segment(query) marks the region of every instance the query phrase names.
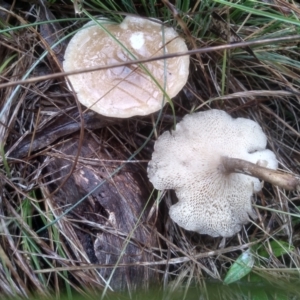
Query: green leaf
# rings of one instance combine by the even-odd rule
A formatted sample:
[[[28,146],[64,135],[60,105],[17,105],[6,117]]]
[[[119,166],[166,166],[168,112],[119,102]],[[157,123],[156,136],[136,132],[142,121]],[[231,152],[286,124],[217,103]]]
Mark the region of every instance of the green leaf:
[[[267,294],[264,291],[260,290],[258,291],[253,291],[251,297],[252,300],[267,300],[269,299]]]
[[[274,299],[279,300],[288,300],[289,299],[287,295],[282,293],[276,293],[276,298]]]
[[[251,272],[252,269],[254,264],[254,258],[252,253],[249,248],[247,251],[243,252],[233,264],[230,268],[225,277],[224,282],[225,284],[229,284],[235,282],[239,280]]]
[[[279,257],[290,252],[294,251],[295,247],[286,242],[278,240],[273,240],[268,244],[270,244],[272,251],[275,257]],[[267,252],[266,247],[258,249],[257,254],[263,257],[268,258],[270,257],[270,255],[268,251]]]

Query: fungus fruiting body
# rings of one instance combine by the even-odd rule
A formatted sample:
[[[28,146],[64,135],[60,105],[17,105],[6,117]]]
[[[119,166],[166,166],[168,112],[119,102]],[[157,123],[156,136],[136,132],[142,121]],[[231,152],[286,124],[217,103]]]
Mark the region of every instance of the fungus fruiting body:
[[[256,218],[252,208],[251,200],[253,193],[260,191],[262,187],[260,180],[247,175],[227,172],[222,163],[222,157],[236,158],[256,164],[266,166],[270,169],[276,169],[278,164],[274,153],[266,148],[267,139],[260,126],[254,121],[243,118],[234,119],[224,111],[218,110],[204,111],[185,116],[181,122],[176,125],[176,130],[169,132],[164,132],[155,143],[153,156],[148,166],[148,177],[157,190],[174,189],[178,198],[178,202],[170,208],[170,216],[177,224],[187,230],[194,231],[216,237],[217,236],[229,237],[240,231],[242,225],[249,222],[249,217]]]
[[[169,98],[175,97],[185,84],[187,80],[189,68],[189,56],[180,56],[182,57],[154,61],[142,64],[134,64],[68,76],[80,102],[89,108],[105,116],[124,118],[136,115],[145,115],[155,112],[162,108]],[[178,52],[187,52],[187,47],[183,39],[179,37],[173,28],[163,26],[160,22],[137,17],[127,16],[120,25],[107,20],[91,21],[74,35],[67,47],[63,67],[65,71],[73,71],[92,67],[116,64]],[[168,94],[166,98],[164,93]]]

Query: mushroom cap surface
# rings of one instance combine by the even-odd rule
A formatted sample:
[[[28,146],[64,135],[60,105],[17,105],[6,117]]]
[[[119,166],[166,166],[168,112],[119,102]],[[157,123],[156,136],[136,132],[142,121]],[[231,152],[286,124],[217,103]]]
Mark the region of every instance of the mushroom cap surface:
[[[229,237],[240,231],[242,225],[249,221],[249,216],[254,218],[255,214],[252,209],[251,200],[253,193],[261,190],[262,186],[259,179],[242,174],[232,173],[223,173],[221,165],[221,157],[224,156],[242,159],[254,163],[267,163],[267,168],[276,169],[278,165],[275,155],[272,151],[266,149],[267,139],[260,126],[254,121],[243,118],[234,119],[224,111],[214,109],[207,111],[186,115],[181,122],[176,125],[176,130],[171,132],[164,132],[155,143],[153,155],[148,167],[148,176],[154,187],[159,190],[174,189],[178,198],[178,202],[170,208],[170,216],[178,225],[188,230],[210,235],[214,237],[218,236]]]
[[[185,84],[187,80],[189,71],[189,55],[180,57],[144,63],[143,67],[147,69],[151,76],[139,65],[135,64],[68,76],[80,102],[84,105],[100,114],[112,117],[125,118],[137,115],[147,115],[161,109],[167,101],[162,90],[165,85],[165,90],[170,98],[175,97]],[[64,71],[73,71],[93,67],[127,62],[137,59],[143,59],[178,52],[184,52],[188,50],[184,40],[180,38],[173,28],[165,27],[155,21],[138,17],[127,16],[120,25],[107,20],[99,20],[100,24],[115,38],[111,36],[94,21],[88,23],[76,33],[69,43],[66,50],[63,65]],[[129,50],[127,51],[119,44],[120,43]]]

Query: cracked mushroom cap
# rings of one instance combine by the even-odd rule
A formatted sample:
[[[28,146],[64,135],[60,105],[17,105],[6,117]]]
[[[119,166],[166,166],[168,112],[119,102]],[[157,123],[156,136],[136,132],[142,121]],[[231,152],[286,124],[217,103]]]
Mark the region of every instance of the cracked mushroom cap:
[[[252,120],[241,118],[234,119],[224,111],[218,110],[204,111],[185,116],[181,122],[177,124],[175,131],[163,133],[155,143],[153,155],[148,167],[148,177],[157,190],[174,189],[178,198],[178,202],[170,208],[170,216],[177,224],[187,230],[210,235],[214,237],[218,236],[229,237],[240,231],[242,225],[249,221],[249,216],[254,218],[255,214],[252,209],[251,200],[253,193],[261,190],[262,185],[259,179],[242,174],[232,173],[223,173],[220,167],[222,156],[237,158],[254,163],[263,164],[271,169],[276,169],[278,164],[274,153],[266,149],[267,139],[260,126]]]
[[[185,84],[187,80],[189,71],[189,56],[183,56],[175,58],[155,61],[143,64],[151,76],[140,66],[135,64],[91,72],[68,76],[80,102],[84,105],[102,115],[120,118],[126,118],[136,115],[146,115],[160,110],[167,101],[161,89],[166,85],[166,92],[170,98],[175,97]],[[138,17],[127,16],[120,25],[107,20],[98,20],[101,24],[113,37],[111,36],[95,22],[90,22],[74,35],[66,49],[63,65],[64,71],[73,71],[93,67],[127,62],[137,59],[143,59],[178,52],[184,52],[188,50],[184,40],[180,38],[173,28],[165,27],[160,23],[150,20]]]

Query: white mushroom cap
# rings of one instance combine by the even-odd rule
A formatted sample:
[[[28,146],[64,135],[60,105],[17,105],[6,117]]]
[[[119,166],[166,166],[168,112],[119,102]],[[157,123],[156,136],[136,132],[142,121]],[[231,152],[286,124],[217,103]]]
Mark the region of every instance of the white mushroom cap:
[[[253,193],[261,190],[261,183],[259,179],[242,174],[225,174],[220,166],[222,156],[242,159],[254,163],[264,164],[271,169],[276,169],[278,164],[274,153],[266,149],[267,139],[260,126],[254,121],[242,118],[234,119],[224,111],[218,110],[204,111],[185,116],[181,122],[176,126],[176,130],[171,132],[164,132],[155,143],[153,156],[148,166],[148,177],[157,190],[174,189],[179,201],[170,208],[170,216],[180,226],[188,230],[210,235],[228,237],[233,235],[239,231],[242,225],[249,221],[249,214],[253,219],[255,215],[252,209],[251,200]]]
[[[137,115],[146,115],[160,110],[167,101],[164,97],[162,91],[155,81],[138,65],[131,65],[68,76],[81,103],[102,115],[121,118],[125,118]],[[107,21],[100,20],[101,24],[122,44],[133,54],[136,59],[143,59],[178,52],[184,52],[188,50],[184,40],[180,38],[173,28],[164,27],[159,23],[144,18],[127,16],[121,24],[117,24]],[[127,62],[133,60],[132,56],[125,50],[97,24],[92,21],[85,25],[71,40],[66,50],[63,67],[66,72],[87,68]],[[166,92],[170,98],[175,97],[187,81],[189,69],[189,56],[183,56],[175,58],[155,61],[143,64],[163,89],[166,80]]]

